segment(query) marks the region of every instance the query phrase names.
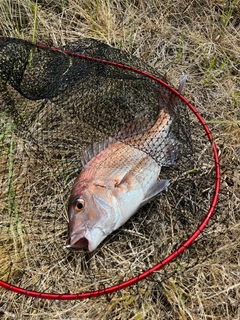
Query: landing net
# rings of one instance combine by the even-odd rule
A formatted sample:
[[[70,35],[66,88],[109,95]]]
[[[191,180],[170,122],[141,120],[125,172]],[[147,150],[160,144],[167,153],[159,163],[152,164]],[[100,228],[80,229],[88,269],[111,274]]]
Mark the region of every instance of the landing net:
[[[214,245],[209,245],[214,237],[215,224],[212,218],[217,203],[220,183],[220,172],[217,151],[206,123],[192,104],[166,83],[166,79],[140,60],[95,40],[83,39],[62,48],[53,48],[16,39],[0,38],[0,247],[0,287],[32,297],[67,300],[88,298],[115,292],[146,279],[144,286],[153,281],[159,283],[173,274],[186,270],[208,255],[205,244],[214,251]],[[179,96],[179,105],[170,129],[178,143],[177,161],[163,167],[159,178],[171,180],[169,186],[153,201],[141,208],[127,223],[107,237],[99,247],[91,253],[84,250],[75,251],[64,248],[68,238],[68,226],[67,205],[73,182],[82,169],[81,161],[84,152],[95,143],[114,136],[121,141],[134,141],[135,134],[142,134],[154,126],[160,110],[172,111],[173,101]],[[5,293],[0,299],[2,306],[7,303],[8,299]],[[157,161],[153,145],[149,153]]]

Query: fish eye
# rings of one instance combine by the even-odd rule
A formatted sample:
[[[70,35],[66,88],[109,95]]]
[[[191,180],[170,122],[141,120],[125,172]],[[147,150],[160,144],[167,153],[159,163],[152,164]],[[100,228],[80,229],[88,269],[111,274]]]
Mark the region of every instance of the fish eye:
[[[85,201],[83,199],[79,198],[75,200],[74,205],[74,210],[78,213],[82,211],[84,209],[85,205]]]

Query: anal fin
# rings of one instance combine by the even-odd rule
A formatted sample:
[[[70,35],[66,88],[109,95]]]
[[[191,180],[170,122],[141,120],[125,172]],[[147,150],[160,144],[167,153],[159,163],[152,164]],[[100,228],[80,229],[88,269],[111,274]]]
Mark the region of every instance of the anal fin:
[[[178,144],[177,140],[175,136],[171,131],[168,136],[163,143],[161,147],[162,147],[162,152],[163,156],[161,165],[163,166],[167,166],[173,164],[176,160],[178,156]]]

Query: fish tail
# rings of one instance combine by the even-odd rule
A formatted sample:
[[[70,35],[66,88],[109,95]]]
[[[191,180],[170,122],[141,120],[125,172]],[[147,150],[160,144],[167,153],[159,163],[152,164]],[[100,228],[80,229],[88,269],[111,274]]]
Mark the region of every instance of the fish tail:
[[[187,75],[183,77],[180,81],[178,89],[178,91],[181,95],[183,93],[184,87],[187,80]]]
[[[184,89],[186,81],[187,81],[187,76],[184,76],[180,81],[178,89],[178,92],[181,94],[183,94]],[[178,96],[176,95],[173,96],[173,101],[174,113],[178,107],[179,103],[179,99],[180,100]]]
[[[158,119],[163,119],[163,113],[166,118],[170,115],[170,117],[174,116],[179,104],[179,97],[175,94],[171,92],[166,87],[165,91],[161,86],[159,94],[159,102]],[[183,93],[187,77],[188,76],[184,76],[180,81],[178,89],[178,91],[181,95]],[[166,77],[164,76],[163,80],[167,83]]]

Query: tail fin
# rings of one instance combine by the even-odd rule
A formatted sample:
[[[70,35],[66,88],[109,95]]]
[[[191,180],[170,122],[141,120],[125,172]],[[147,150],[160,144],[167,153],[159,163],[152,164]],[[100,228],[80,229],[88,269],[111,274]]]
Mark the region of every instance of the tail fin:
[[[178,89],[178,91],[181,95],[182,94],[184,90],[185,84],[187,80],[187,76],[184,76],[180,81]],[[173,106],[174,110],[174,112],[176,111],[179,103],[179,99],[180,100],[178,96],[174,94],[173,98],[172,99]]]
[[[181,95],[183,93],[184,87],[187,80],[187,76],[184,76],[180,81],[178,89],[178,91]]]

